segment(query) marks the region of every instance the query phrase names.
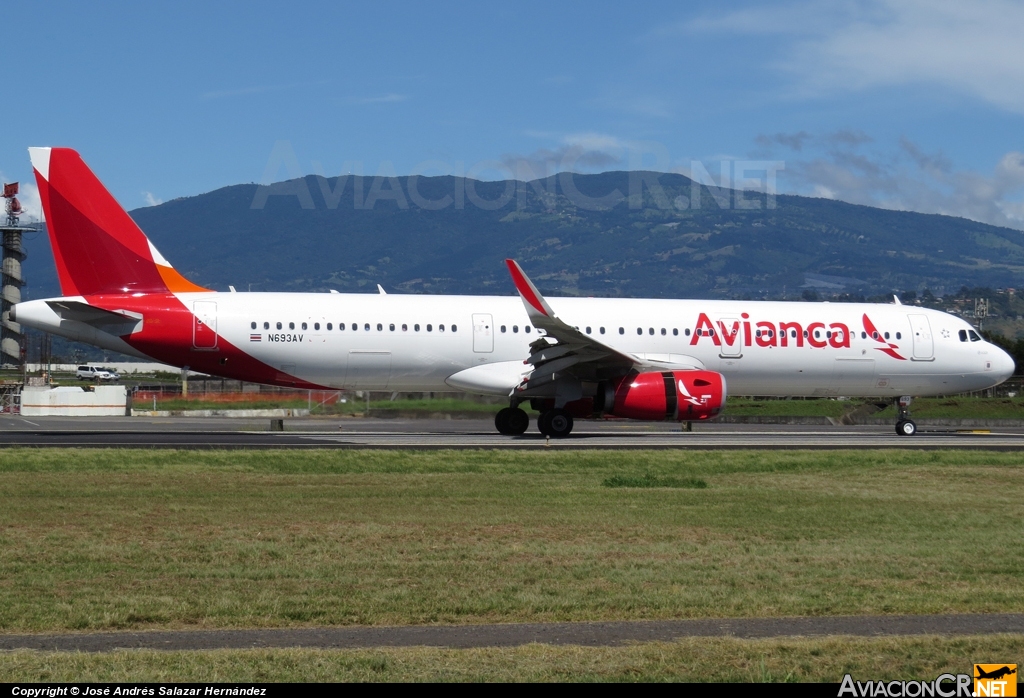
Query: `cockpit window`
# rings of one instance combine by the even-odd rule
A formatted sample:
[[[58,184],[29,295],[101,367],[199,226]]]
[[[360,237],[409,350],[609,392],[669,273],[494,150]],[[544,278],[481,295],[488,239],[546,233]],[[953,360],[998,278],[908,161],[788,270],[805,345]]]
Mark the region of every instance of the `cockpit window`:
[[[959,340],[962,342],[967,342],[968,340],[968,335],[966,330],[961,329],[958,333]]]
[[[971,342],[974,342],[981,341],[982,338],[973,330],[969,330],[968,332],[970,339]]]

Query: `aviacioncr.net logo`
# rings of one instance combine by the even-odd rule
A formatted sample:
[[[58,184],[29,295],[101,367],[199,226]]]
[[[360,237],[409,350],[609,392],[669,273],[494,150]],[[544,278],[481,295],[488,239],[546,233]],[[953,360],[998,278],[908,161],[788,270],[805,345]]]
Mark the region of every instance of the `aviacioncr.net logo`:
[[[972,676],[968,674],[942,674],[932,681],[855,681],[849,673],[844,676],[838,695],[839,697],[850,696],[857,698],[875,698],[879,697],[900,698],[972,698]]]

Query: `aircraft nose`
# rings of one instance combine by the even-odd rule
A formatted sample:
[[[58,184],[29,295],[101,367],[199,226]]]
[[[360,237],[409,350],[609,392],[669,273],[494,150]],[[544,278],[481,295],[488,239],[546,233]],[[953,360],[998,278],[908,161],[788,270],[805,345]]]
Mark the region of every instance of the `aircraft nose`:
[[[1012,376],[1015,370],[1015,363],[1013,359],[1007,352],[1000,348],[994,346],[993,359],[993,371],[999,378],[1000,382],[1005,380]]]

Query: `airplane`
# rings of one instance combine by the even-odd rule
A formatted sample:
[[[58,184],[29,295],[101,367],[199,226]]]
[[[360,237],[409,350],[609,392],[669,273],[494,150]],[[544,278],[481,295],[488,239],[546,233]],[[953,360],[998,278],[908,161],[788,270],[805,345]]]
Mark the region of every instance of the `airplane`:
[[[576,419],[601,417],[688,422],[711,420],[724,409],[728,395],[887,398],[897,404],[896,434],[910,436],[918,431],[909,413],[910,398],[982,390],[999,384],[1015,372],[1012,357],[984,339],[963,319],[930,309],[895,304],[544,297],[514,260],[505,260],[519,297],[422,295],[378,294],[216,292],[191,283],[173,268],[73,149],[29,148],[63,296],[19,303],[10,310],[10,321],[117,352],[217,376],[272,385],[321,390],[460,391],[509,399],[494,419],[498,432],[509,435],[525,434],[531,422],[523,404],[538,412],[537,429],[548,437],[568,437]]]
[[[1006,676],[1011,675],[1016,673],[1016,668],[1012,669],[1008,666],[1001,667],[990,672],[986,672],[976,665],[977,676],[974,677],[977,679],[993,679],[997,680]]]

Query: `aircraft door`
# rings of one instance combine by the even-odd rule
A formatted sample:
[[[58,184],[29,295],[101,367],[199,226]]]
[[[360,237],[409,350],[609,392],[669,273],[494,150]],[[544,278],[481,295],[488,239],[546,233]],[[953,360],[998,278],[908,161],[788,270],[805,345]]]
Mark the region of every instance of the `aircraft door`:
[[[934,357],[934,345],[929,322],[927,316],[922,314],[912,314],[908,316],[911,324],[913,347],[913,359],[918,360],[932,360]]]
[[[741,321],[737,318],[728,317],[718,318],[715,329],[720,341],[720,358],[738,358],[742,356],[743,344],[743,337]]]
[[[493,352],[494,341],[493,334],[493,322],[491,314],[472,314],[473,330],[473,351],[479,353],[486,353]]]
[[[388,387],[390,379],[392,363],[392,356],[390,351],[380,350],[351,350],[348,355],[347,370],[345,382],[345,387],[351,389],[367,389],[382,390]]]
[[[193,301],[193,346],[197,349],[217,349],[217,321],[216,302],[210,301]]]

